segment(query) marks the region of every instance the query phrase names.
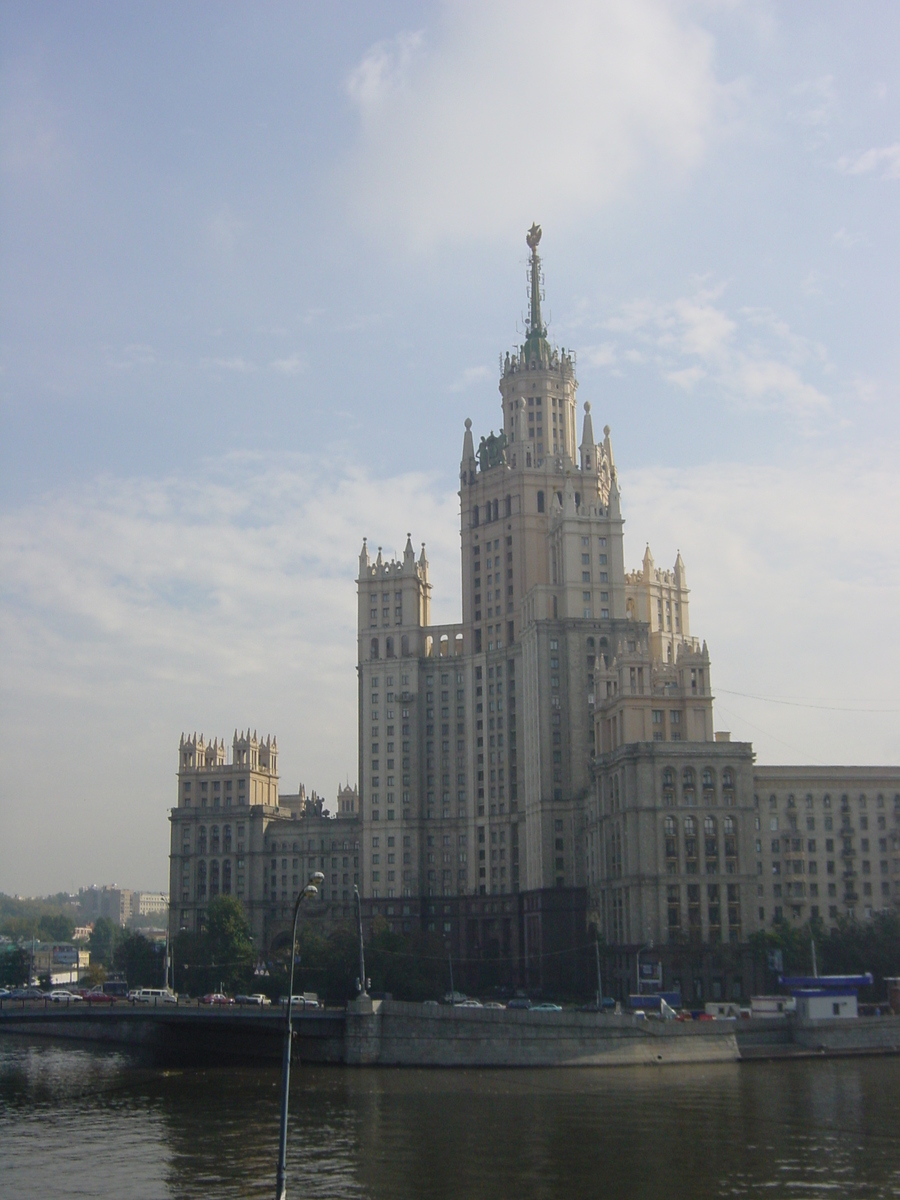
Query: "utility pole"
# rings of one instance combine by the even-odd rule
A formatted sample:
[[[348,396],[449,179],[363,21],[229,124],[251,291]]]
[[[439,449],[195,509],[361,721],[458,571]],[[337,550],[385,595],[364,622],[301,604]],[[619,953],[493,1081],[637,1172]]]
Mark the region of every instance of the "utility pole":
[[[454,1003],[454,997],[455,993],[453,976],[452,961],[452,956],[448,949],[448,959],[450,979],[450,984],[451,1004]]]
[[[359,988],[360,996],[368,997],[366,975],[365,971],[363,930],[361,914],[361,901],[357,885],[354,887],[354,894],[358,928],[359,950]]]
[[[597,1004],[598,1010],[602,1011],[602,992],[601,969],[599,946],[599,937],[595,942],[596,967],[597,975]]]

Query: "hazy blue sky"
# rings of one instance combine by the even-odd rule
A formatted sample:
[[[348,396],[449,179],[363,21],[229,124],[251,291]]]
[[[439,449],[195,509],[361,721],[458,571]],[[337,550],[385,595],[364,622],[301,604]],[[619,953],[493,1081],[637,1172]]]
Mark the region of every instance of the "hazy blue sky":
[[[625,508],[628,566],[638,566],[646,540],[662,566],[682,551],[692,589],[691,630],[710,642],[718,726],[754,743],[761,762],[900,762],[898,371],[900,364],[900,8],[894,3],[689,3],[233,4],[7,3],[0,3],[0,501],[0,890],[30,892],[113,880],[132,887],[164,886],[180,731],[226,736],[247,725],[279,736],[283,790],[303,782],[332,798],[338,782],[356,777],[355,575],[361,538],[400,551],[407,532],[429,546],[436,620],[459,615],[457,476],[465,416],[480,434],[500,425],[497,355],[516,343],[525,304],[526,227],[540,221],[552,340],[578,351],[579,399],[592,401],[595,429],[610,423]]]

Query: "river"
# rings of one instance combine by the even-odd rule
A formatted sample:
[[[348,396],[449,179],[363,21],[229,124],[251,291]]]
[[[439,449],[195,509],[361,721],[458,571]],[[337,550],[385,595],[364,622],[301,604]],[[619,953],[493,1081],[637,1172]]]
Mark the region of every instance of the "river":
[[[710,1197],[871,1198],[900,1196],[900,1057],[653,1068],[457,1071],[296,1067],[293,1076],[288,1162],[288,1196],[398,1200],[520,1200],[595,1197],[605,1200],[671,1200]],[[277,1069],[166,1070],[150,1068],[124,1053],[6,1035],[0,1041],[0,1196],[199,1199],[273,1196],[277,1146],[279,1080]]]

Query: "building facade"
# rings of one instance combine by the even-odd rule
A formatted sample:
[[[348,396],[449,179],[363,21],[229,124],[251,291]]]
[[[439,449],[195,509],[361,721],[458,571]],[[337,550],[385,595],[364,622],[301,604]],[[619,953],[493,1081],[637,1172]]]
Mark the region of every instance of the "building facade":
[[[179,747],[178,799],[170,814],[171,823],[169,928],[172,936],[182,930],[194,932],[201,930],[209,903],[219,895],[233,895],[243,904],[254,942],[261,952],[274,946],[290,927],[296,896],[312,872],[321,870],[326,878],[309,910],[328,924],[352,917],[353,885],[359,883],[359,803],[355,788],[338,788],[338,811],[333,816],[314,792],[308,796],[302,785],[296,794],[278,794],[278,740],[268,735],[264,740],[249,731],[234,734],[229,762],[224,740],[182,735]]]
[[[715,728],[710,650],[691,630],[686,567],[678,552],[671,567],[657,567],[648,545],[638,569],[626,570],[621,499],[609,425],[597,440],[590,402],[577,414],[575,354],[551,345],[542,313],[541,230],[528,231],[530,304],[525,342],[501,358],[499,432],[477,438],[466,419],[460,460],[461,621],[432,625],[428,559],[408,533],[402,557],[388,560],[364,539],[358,566],[358,790],[340,790],[335,818],[301,795],[278,797],[277,744],[235,735],[231,765],[222,744],[187,739],[180,748],[179,803],[172,815],[172,892],[175,927],[195,928],[215,888],[238,894],[263,945],[282,935],[295,893],[313,869],[327,875],[319,908],[331,920],[349,919],[353,885],[360,886],[366,922],[379,916],[402,933],[423,928],[441,935],[451,956],[466,961],[489,958],[508,963],[518,984],[561,987],[576,976],[593,928],[617,954],[614,985],[625,994],[642,948],[661,947],[665,978],[693,998],[741,991],[741,953],[752,934],[783,920],[863,918],[900,900],[900,768],[766,768],[756,765],[752,747]],[[729,948],[730,978],[715,976],[688,951],[697,946]]]

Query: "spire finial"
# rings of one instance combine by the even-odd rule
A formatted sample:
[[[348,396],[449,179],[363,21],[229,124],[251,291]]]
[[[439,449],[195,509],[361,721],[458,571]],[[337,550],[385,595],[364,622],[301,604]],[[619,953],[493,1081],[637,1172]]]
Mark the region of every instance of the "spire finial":
[[[540,305],[540,260],[537,250],[542,234],[541,228],[537,223],[533,223],[526,236],[526,242],[531,251],[530,282],[530,324],[529,331],[532,336],[543,337],[544,333]]]

